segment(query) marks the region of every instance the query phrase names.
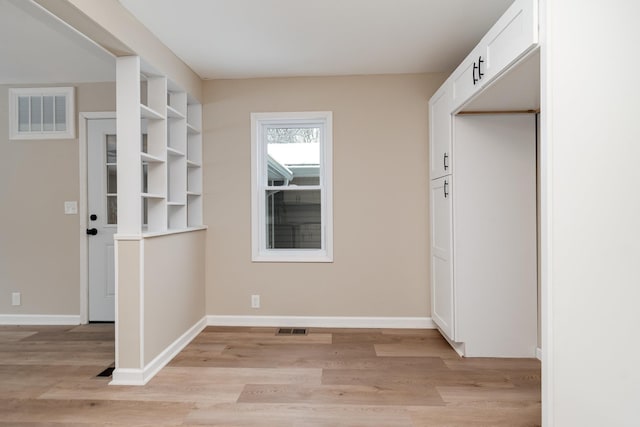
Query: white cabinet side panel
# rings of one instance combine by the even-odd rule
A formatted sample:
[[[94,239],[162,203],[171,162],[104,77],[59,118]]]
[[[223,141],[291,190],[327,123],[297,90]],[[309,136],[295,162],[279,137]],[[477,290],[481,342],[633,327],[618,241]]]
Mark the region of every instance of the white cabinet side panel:
[[[456,164],[456,191],[454,199],[454,256],[455,264],[457,341],[465,342],[466,356],[534,357],[537,339],[536,200],[535,125],[534,115],[484,115],[480,116],[457,116],[454,123]]]

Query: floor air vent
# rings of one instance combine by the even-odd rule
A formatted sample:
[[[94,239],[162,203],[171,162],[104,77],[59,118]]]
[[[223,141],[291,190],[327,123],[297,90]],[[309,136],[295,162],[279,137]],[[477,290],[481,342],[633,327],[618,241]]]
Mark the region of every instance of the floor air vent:
[[[307,328],[279,328],[276,335],[307,335],[308,331],[307,332]]]
[[[97,375],[97,377],[111,377],[113,372],[115,368],[113,367],[108,367]]]

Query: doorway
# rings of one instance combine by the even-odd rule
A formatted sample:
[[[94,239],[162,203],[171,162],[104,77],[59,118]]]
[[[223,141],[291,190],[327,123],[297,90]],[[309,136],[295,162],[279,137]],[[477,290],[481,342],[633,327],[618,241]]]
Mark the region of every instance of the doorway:
[[[88,265],[88,322],[110,322],[115,321],[115,268],[114,241],[113,237],[117,230],[117,174],[116,157],[117,153],[116,134],[116,118],[96,118],[87,120],[86,132],[87,154],[87,193],[86,232],[88,247],[87,261]]]

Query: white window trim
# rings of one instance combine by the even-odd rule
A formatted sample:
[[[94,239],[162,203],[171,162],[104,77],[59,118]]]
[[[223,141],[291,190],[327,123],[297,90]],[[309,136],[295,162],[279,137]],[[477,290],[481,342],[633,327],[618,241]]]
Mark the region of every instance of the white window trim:
[[[252,211],[252,261],[257,262],[333,262],[333,200],[332,191],[333,187],[332,176],[332,112],[325,111],[321,112],[297,112],[251,113],[251,140],[252,144],[251,157]],[[322,189],[321,194],[321,249],[266,249],[266,224],[264,191],[266,172],[266,145],[262,134],[264,125],[280,124],[285,125],[294,125],[297,121],[301,124],[316,123],[324,127],[320,156],[321,162]]]
[[[15,140],[54,139],[75,139],[75,94],[74,87],[41,87],[37,88],[9,88],[9,139]],[[18,122],[18,97],[23,96],[35,96],[33,95],[46,96],[64,96],[66,99],[65,107],[66,111],[66,131],[19,131]]]

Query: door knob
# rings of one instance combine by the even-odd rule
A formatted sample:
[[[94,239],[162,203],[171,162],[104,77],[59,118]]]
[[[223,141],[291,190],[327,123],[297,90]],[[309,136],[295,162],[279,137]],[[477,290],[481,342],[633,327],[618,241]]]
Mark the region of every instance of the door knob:
[[[97,215],[95,214],[91,214],[90,216],[90,220],[93,221],[97,220]]]
[[[96,235],[98,234],[98,230],[95,228],[90,228],[92,229],[87,229],[86,231],[87,235]]]

